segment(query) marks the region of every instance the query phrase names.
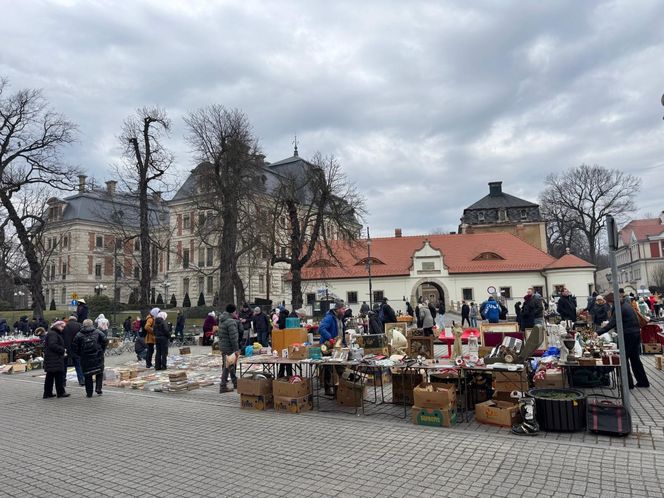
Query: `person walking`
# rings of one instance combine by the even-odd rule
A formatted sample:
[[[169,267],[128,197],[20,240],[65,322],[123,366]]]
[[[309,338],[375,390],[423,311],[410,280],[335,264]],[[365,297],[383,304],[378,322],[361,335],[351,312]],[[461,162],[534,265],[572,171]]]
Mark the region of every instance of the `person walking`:
[[[419,314],[422,320],[422,328],[424,336],[432,336],[433,334],[434,319],[431,313],[429,306],[429,301],[424,301],[426,302],[418,304]]]
[[[473,328],[477,328],[477,318],[479,314],[478,307],[476,303],[472,302],[471,301],[469,314],[470,322],[470,326]]]
[[[158,308],[153,308],[145,319],[145,323],[143,327],[145,334],[145,342],[147,347],[146,360],[146,368],[152,368],[153,362],[153,358],[156,341],[155,337],[154,328],[155,320],[161,310]]]
[[[81,366],[84,376],[84,381],[86,397],[91,398],[93,394],[93,388],[100,397],[102,395],[102,391],[104,364],[104,354],[108,342],[105,334],[94,326],[92,320],[85,319],[81,328],[74,339],[73,346],[76,356],[80,358]]]
[[[437,308],[437,314],[433,315],[440,330],[445,332],[445,321],[444,316],[446,312],[446,309],[444,301],[442,299],[438,301],[436,308]]]
[[[123,323],[124,337],[125,341],[131,337],[132,324],[132,320],[131,316],[127,316],[127,317]]]
[[[58,398],[68,397],[71,395],[65,392],[65,388],[63,382],[63,376],[66,356],[67,352],[64,345],[64,340],[62,333],[65,326],[65,322],[59,320],[54,323],[46,334],[44,352],[44,370],[46,374],[44,385],[43,399],[54,397],[53,390],[54,383],[55,385],[56,394]]]
[[[255,307],[254,310],[252,320],[254,330],[257,336],[257,340],[263,347],[267,347],[272,324],[266,314],[262,311],[260,307]]]
[[[635,387],[640,388],[646,388],[650,387],[646,372],[640,358],[641,348],[640,346],[641,342],[640,327],[637,315],[626,297],[621,297],[619,305],[621,309],[623,329],[625,345],[625,353],[627,357],[627,366],[628,386],[631,390]],[[616,328],[616,316],[614,311],[608,324],[604,327],[596,331],[599,336],[615,328]],[[615,306],[613,292],[605,297],[606,302]],[[632,375],[632,371],[636,380],[636,386]]]
[[[63,384],[66,388],[67,379],[66,378],[68,366],[74,366],[76,373],[78,382],[80,386],[84,386],[84,377],[81,369],[80,360],[73,352],[72,346],[74,338],[81,329],[81,325],[77,320],[76,316],[72,315],[69,318],[63,330],[63,336],[65,347],[68,353],[65,363]]]
[[[470,307],[466,302],[464,299],[462,302],[461,312],[462,322],[461,326],[463,327],[465,322],[466,323],[467,323],[469,328],[471,326],[470,323]]]
[[[180,309],[177,313],[176,322],[175,336],[181,341],[184,339],[185,317],[183,312]]]
[[[83,299],[79,299],[78,302],[76,312],[77,317],[77,321],[82,324],[82,322],[86,319],[88,319],[89,309],[88,311],[88,306],[85,300]]]
[[[235,362],[231,362],[231,355],[236,354],[236,361],[239,355],[238,330],[238,321],[232,316],[236,311],[237,307],[233,304],[228,304],[219,319],[219,327],[217,333],[219,340],[219,345],[222,356],[222,369],[220,389],[220,393],[230,392],[237,387],[236,366]],[[233,385],[233,389],[227,386],[229,374]]]
[[[170,337],[170,331],[167,321],[167,313],[163,311],[160,311],[157,316],[154,324],[155,346],[156,351],[155,360],[155,370],[167,370],[167,363],[168,349]]]
[[[132,328],[133,338],[134,340],[140,335],[142,327],[141,321],[142,321],[140,316],[137,316],[135,320],[133,321]]]

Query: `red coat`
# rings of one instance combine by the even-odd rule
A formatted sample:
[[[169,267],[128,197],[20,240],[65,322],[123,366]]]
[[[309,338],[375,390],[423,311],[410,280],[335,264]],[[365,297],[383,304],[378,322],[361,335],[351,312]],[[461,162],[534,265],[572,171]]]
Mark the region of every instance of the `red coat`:
[[[216,318],[212,316],[208,315],[205,320],[203,326],[203,331],[205,336],[210,336],[214,335],[214,328],[217,324]]]

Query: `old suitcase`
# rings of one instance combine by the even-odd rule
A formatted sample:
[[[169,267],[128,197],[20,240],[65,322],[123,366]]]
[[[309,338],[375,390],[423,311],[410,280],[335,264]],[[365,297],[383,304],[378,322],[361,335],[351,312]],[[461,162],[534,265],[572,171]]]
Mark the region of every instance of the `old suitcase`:
[[[601,395],[588,395],[587,404],[587,419],[586,421],[588,430],[592,432],[621,436],[625,436],[631,433],[632,429],[631,415],[618,399]]]

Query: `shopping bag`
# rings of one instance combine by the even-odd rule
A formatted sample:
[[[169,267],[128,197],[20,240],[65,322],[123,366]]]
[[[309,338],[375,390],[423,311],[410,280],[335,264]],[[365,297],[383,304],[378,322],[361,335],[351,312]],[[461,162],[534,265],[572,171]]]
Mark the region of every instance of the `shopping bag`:
[[[237,357],[236,353],[231,353],[233,354],[227,355],[225,357],[225,368],[229,368],[233,365],[235,365],[237,361]]]

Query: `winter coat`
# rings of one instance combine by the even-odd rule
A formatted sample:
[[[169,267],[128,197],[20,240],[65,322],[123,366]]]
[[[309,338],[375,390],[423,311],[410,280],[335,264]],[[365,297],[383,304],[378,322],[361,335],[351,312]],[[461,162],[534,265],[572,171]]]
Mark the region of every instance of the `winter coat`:
[[[166,341],[170,339],[170,331],[168,323],[161,317],[157,317],[154,324],[154,330],[155,340],[166,340]]]
[[[609,318],[610,307],[607,302],[602,304],[596,303],[591,307],[590,312],[593,319],[593,323],[596,325],[601,325],[605,320],[606,322]]]
[[[426,329],[427,328],[433,328],[434,320],[429,308],[425,303],[418,305],[420,315],[422,322],[422,328]]]
[[[89,326],[87,327],[82,327],[74,339],[73,346],[74,352],[80,360],[83,375],[91,375],[103,372],[104,368],[104,354],[108,342],[105,334],[101,331]],[[92,340],[95,346],[92,351],[86,351],[86,344],[88,340]]]
[[[626,300],[622,302],[621,307],[623,327],[624,334],[640,340],[640,325],[636,313],[630,304]],[[616,327],[616,316],[614,311],[608,324],[604,327],[598,330],[596,334],[600,335],[613,329]]]
[[[492,297],[486,303],[483,308],[483,314],[490,323],[498,323],[501,311],[500,306]]]
[[[106,333],[109,328],[110,324],[109,320],[105,318],[104,314],[100,314],[95,321],[98,329],[103,332]]]
[[[384,323],[382,324],[389,323],[395,323],[397,322],[395,313],[392,307],[386,302],[381,305],[379,315]]]
[[[289,314],[287,310],[285,309],[281,309],[279,313],[278,326],[280,330],[282,330],[286,328],[286,318],[288,318]]]
[[[477,318],[478,314],[479,314],[477,305],[475,304],[474,304],[470,306],[470,310],[469,315],[471,318]]]
[[[184,331],[185,322],[185,318],[184,314],[180,313],[182,314],[177,315],[176,324],[176,331],[181,332],[179,331]]]
[[[6,319],[0,319],[0,336],[3,336],[9,334],[9,327],[7,323]]]
[[[146,333],[145,340],[146,344],[150,344],[154,345],[156,343],[155,339],[154,326],[155,322],[153,316],[149,314],[146,318],[145,323],[143,327]]]
[[[216,325],[217,325],[217,321],[215,317],[211,315],[208,315],[205,319],[203,326],[203,331],[206,336],[210,336],[213,334],[213,330]]]
[[[253,313],[249,307],[245,308],[243,307],[240,311],[239,316],[242,321],[243,318],[244,322],[241,322],[242,327],[245,331],[251,328],[252,319],[253,317]]]
[[[272,328],[270,321],[265,313],[262,312],[256,315],[253,315],[252,319],[254,330],[257,335],[265,334],[269,334]]]
[[[438,312],[439,314],[444,315],[446,311],[446,308],[444,302],[441,300],[438,304]]]
[[[461,314],[462,318],[468,318],[470,315],[470,308],[468,304],[463,304],[461,308]]]
[[[76,310],[77,320],[80,324],[81,323],[86,319],[88,319],[88,316],[89,312],[87,304],[79,303]]]
[[[336,339],[339,334],[338,325],[339,321],[337,319],[335,310],[329,310],[326,314],[322,320],[319,325],[320,343],[322,344],[329,340],[333,338]]]
[[[220,351],[225,354],[231,354],[239,350],[238,337],[238,323],[228,312],[224,312],[219,319],[219,328],[216,335],[219,337],[219,343]]]
[[[520,310],[520,320],[521,330],[530,329],[534,327],[535,312],[535,308],[532,302],[534,296],[530,295],[526,295],[522,306]]]
[[[500,320],[506,320],[507,318],[508,313],[508,309],[504,304],[500,303],[499,304],[500,308],[500,312],[499,316]]]
[[[577,316],[576,309],[576,300],[571,296],[567,296],[563,295],[558,299],[557,306],[557,311],[560,315],[562,320],[576,321]]]
[[[20,332],[27,334],[30,329],[29,324],[26,316],[20,318],[16,323],[15,321],[14,328],[16,329]]]
[[[68,353],[68,365],[73,366],[74,364],[75,352],[73,352],[72,344],[75,337],[81,328],[81,324],[74,320],[69,320],[65,326],[62,333],[63,338],[65,347]]]
[[[147,347],[143,338],[139,336],[139,337],[136,338],[135,342],[135,346],[134,350],[137,355],[143,352]]]
[[[362,314],[367,315],[370,310],[370,308],[368,304],[367,303],[363,303],[360,308],[360,314]]]
[[[522,316],[527,316],[533,320],[533,321],[537,318],[543,318],[543,302],[541,298],[537,298],[533,295],[525,295],[524,298],[524,303],[522,309]],[[525,328],[532,328],[526,325]]]
[[[384,327],[376,313],[372,311],[373,312],[369,312],[369,334],[384,334]]]
[[[128,333],[131,331],[132,323],[131,318],[129,317],[124,321],[123,326],[123,328],[126,333]]]
[[[44,350],[44,364],[43,362],[44,371],[48,373],[64,372],[65,364],[65,348],[63,336],[60,332],[52,328],[46,334]]]
[[[437,310],[435,306],[431,303],[429,303],[428,306],[430,312],[433,319],[435,319],[437,314]]]

